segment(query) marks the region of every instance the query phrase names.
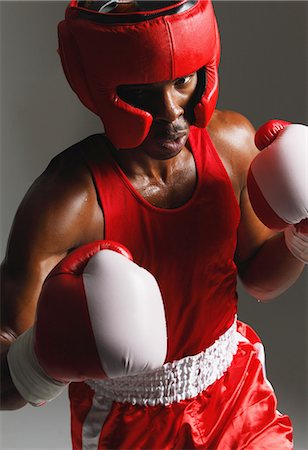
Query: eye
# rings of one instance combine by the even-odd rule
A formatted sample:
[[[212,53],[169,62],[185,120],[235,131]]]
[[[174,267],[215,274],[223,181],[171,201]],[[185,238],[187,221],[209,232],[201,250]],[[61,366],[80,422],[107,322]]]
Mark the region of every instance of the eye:
[[[137,98],[147,96],[151,94],[153,90],[150,86],[146,85],[142,86],[142,85],[138,86],[130,85],[129,86],[123,85],[124,86],[119,86],[117,89],[118,94],[123,98],[129,98],[127,97],[133,98]]]
[[[143,96],[147,94],[147,91],[145,89],[139,88],[135,88],[137,89],[132,89],[130,92],[131,95],[135,97],[139,97]]]
[[[148,102],[151,97],[152,90],[147,86],[135,86],[131,85],[129,86],[119,86],[117,90],[119,97],[126,102],[134,106],[139,108],[144,109]]]
[[[189,85],[194,79],[196,73],[195,73],[188,75],[177,79],[175,82],[175,86],[179,88],[185,87]]]
[[[120,97],[124,100],[129,101],[127,100],[139,99],[139,98],[144,96],[145,95],[145,91],[146,90],[141,87],[123,86],[119,86],[117,90]]]

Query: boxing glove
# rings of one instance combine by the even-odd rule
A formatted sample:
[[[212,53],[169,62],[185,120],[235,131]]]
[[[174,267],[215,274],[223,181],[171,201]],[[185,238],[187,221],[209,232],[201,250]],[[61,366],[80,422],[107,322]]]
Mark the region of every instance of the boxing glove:
[[[167,336],[163,302],[159,288],[155,279],[150,273],[133,262],[129,253],[123,246],[109,241],[98,241],[81,247],[69,255],[52,270],[44,283],[38,303],[34,327],[22,335],[11,345],[8,355],[8,362],[13,382],[20,393],[28,402],[37,405],[52,399],[60,393],[68,382],[109,377],[113,378],[138,373],[159,367],[164,363],[167,349]]]
[[[256,132],[255,143],[261,151],[253,160],[248,171],[247,186],[251,204],[256,214],[263,223],[271,229],[282,230],[291,225],[296,225],[297,229],[304,233],[308,232],[308,187],[307,183],[308,177],[308,127],[300,124],[290,124],[284,121],[274,120],[266,123]]]
[[[284,231],[285,242],[288,249],[297,259],[305,264],[308,264],[308,233],[304,229],[308,227],[301,227],[304,231],[302,233],[301,229],[294,226],[288,226]]]

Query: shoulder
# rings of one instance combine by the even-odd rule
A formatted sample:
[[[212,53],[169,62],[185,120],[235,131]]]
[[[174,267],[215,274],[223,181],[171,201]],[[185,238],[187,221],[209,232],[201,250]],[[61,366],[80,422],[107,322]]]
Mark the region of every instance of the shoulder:
[[[89,242],[103,238],[104,221],[102,212],[97,200],[96,194],[91,175],[81,154],[88,151],[89,158],[94,157],[102,147],[102,138],[98,136],[91,136],[66,150],[55,157],[50,163],[44,172],[37,178],[24,197],[17,211],[12,227],[7,247],[5,258],[1,267],[1,275],[5,281],[4,286],[5,295],[2,296],[4,314],[2,318],[6,328],[10,330],[15,330],[17,334],[28,328],[33,322],[37,300],[44,280],[53,267],[73,249]]]
[[[226,111],[215,110],[207,129],[216,149],[223,161],[228,167],[231,173],[236,174],[243,189],[246,183],[246,175],[250,164],[252,160],[256,155],[258,151],[254,143],[255,129],[249,120],[241,114],[233,111],[224,110]]]
[[[87,161],[96,158],[98,153],[104,150],[105,143],[103,139],[103,135],[98,134],[90,136],[83,140],[77,143],[55,156],[50,162],[44,171],[35,181],[28,192],[25,198],[35,195],[42,196],[46,196],[46,199],[60,203],[68,197],[72,195],[84,194],[92,190],[93,184],[92,176],[88,167]]]
[[[30,240],[43,252],[50,253],[65,253],[70,249],[82,244],[83,239],[87,241],[95,236],[97,227],[101,224],[101,212],[97,200],[96,192],[90,172],[82,155],[86,152],[94,158],[102,141],[101,135],[94,135],[72,146],[52,159],[45,171],[36,179],[24,197],[16,213],[11,235],[11,243],[13,238],[15,242]]]
[[[226,110],[215,110],[215,111],[209,123],[208,128],[209,133],[215,137],[223,141],[228,141],[232,138],[233,142],[232,143],[235,148],[240,148],[242,144],[247,144],[251,139],[254,140],[255,130],[251,123],[246,117],[239,113],[234,111]]]
[[[86,174],[88,171],[87,161],[97,158],[97,155],[106,149],[106,142],[104,139],[104,135],[100,134],[94,134],[74,144],[54,157],[50,162],[42,175],[52,175],[64,180],[68,178],[72,180],[77,179],[73,176],[76,170],[80,173],[84,172]]]

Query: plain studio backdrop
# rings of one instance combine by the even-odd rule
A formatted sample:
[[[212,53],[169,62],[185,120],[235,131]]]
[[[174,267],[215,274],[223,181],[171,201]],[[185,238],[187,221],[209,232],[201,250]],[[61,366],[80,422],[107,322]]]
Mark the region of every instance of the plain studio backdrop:
[[[83,107],[70,89],[64,77],[57,52],[56,24],[64,17],[66,2],[8,1],[1,2],[2,18],[2,64],[1,143],[2,159],[1,205],[2,247],[1,254],[3,258],[10,228],[16,209],[24,194],[34,180],[44,169],[53,156],[84,137],[102,130],[100,121]],[[307,123],[307,2],[270,2],[266,1],[248,2],[218,1],[213,4],[217,14],[222,43],[222,59],[220,71],[220,89],[219,108],[236,110],[247,116],[256,128],[270,118],[280,118],[294,122]],[[262,338],[266,348],[268,376],[276,391],[279,410],[290,415],[295,426],[295,449],[308,449],[307,422],[307,268],[294,287],[270,304],[259,304],[239,287],[239,318],[251,324]],[[21,410],[1,413],[1,449],[70,449],[69,412],[67,397],[65,392],[60,398],[41,408],[26,407]]]

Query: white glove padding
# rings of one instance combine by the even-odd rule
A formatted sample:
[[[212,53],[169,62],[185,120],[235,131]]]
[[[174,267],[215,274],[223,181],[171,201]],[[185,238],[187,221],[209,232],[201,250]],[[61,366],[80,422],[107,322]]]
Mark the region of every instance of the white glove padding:
[[[289,250],[297,259],[306,264],[308,264],[308,235],[297,231],[295,226],[290,226],[285,229],[284,233],[286,245]]]
[[[308,159],[308,127],[300,124],[292,124],[285,127],[270,144],[255,157],[251,164],[248,175],[247,184],[250,200],[256,214],[263,223],[270,228],[280,230],[284,229],[290,225],[297,224],[306,219],[308,212],[308,192],[307,185],[308,167],[307,163]]]
[[[155,369],[159,367],[164,363],[167,351],[167,334],[165,314],[163,302],[159,288],[154,276],[146,270],[118,253],[110,250],[104,250],[93,256],[88,263],[83,274],[83,283],[86,295],[88,299],[87,305],[98,352],[105,374],[110,378],[134,374]]]

